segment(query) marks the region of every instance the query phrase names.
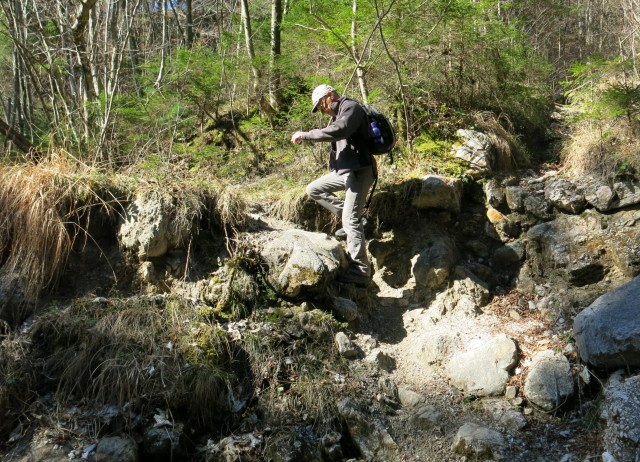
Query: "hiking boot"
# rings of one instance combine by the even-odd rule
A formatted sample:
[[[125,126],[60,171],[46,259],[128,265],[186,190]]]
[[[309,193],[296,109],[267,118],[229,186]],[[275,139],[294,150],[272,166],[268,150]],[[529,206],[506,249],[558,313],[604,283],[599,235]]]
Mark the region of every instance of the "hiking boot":
[[[339,228],[334,234],[335,238],[339,240],[346,240],[347,235],[345,230],[343,229],[345,228]]]
[[[347,235],[345,230],[343,229],[345,228],[339,228],[334,234],[335,237],[339,240],[346,240]],[[363,227],[366,226],[367,222],[366,218],[362,217],[361,220]]]
[[[371,283],[371,278],[363,274],[359,274],[349,271],[339,274],[336,278],[336,280],[342,283],[349,284],[354,284],[360,287],[368,287]]]

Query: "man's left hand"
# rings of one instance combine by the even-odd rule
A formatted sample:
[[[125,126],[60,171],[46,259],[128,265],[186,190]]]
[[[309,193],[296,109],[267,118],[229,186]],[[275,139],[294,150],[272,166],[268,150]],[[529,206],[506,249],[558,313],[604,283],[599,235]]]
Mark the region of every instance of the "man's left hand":
[[[295,144],[301,144],[303,140],[302,134],[304,133],[300,131],[296,131],[296,132],[292,134],[291,138],[291,142]]]

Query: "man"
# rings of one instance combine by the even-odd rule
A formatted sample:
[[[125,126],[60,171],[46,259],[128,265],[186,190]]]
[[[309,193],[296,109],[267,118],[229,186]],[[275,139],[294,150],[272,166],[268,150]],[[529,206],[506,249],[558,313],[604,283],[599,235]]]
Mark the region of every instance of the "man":
[[[313,112],[319,110],[332,118],[327,127],[306,132],[296,131],[291,138],[292,142],[298,144],[304,141],[319,142],[330,142],[332,147],[329,162],[330,172],[309,184],[306,190],[307,194],[320,205],[341,218],[344,232],[346,236],[347,251],[351,260],[349,268],[346,272],[338,276],[338,281],[365,286],[370,282],[371,268],[366,252],[362,214],[369,190],[373,183],[376,175],[376,164],[368,149],[369,129],[367,116],[363,108],[354,100],[344,97],[340,97],[334,88],[323,84],[314,89],[312,95]],[[339,191],[345,191],[344,201],[335,195]]]

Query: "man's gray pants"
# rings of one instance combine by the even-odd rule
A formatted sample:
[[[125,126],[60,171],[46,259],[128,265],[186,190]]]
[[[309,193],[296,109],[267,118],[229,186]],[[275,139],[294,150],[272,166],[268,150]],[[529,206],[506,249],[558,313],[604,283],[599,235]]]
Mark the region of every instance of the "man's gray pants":
[[[373,171],[370,166],[360,169],[341,174],[333,171],[317,179],[308,185],[306,189],[307,194],[320,205],[342,219],[342,226],[346,233],[347,250],[352,262],[350,270],[362,275],[370,276],[371,270],[365,246],[364,228],[361,221],[362,212],[367,200],[368,192],[374,181]],[[334,194],[340,191],[345,191],[344,201]]]

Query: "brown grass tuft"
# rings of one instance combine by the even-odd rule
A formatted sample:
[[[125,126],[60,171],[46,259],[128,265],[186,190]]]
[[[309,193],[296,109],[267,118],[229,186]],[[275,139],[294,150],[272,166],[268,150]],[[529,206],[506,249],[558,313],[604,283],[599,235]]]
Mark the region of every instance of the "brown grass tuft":
[[[35,301],[44,288],[49,287],[56,281],[66,261],[74,241],[79,236],[80,230],[77,221],[78,216],[85,215],[87,202],[93,194],[90,185],[86,184],[81,188],[77,187],[79,182],[76,178],[79,172],[61,157],[52,157],[36,165],[0,165],[0,268],[3,273],[16,276],[24,292],[26,303]],[[95,204],[100,202],[95,195]]]
[[[511,122],[506,114],[501,114],[497,116],[491,112],[477,112],[472,115],[478,129],[489,137],[496,150],[497,155],[495,168],[508,171],[515,169],[525,168],[531,165],[531,161],[526,149],[514,133],[515,131]]]
[[[631,131],[625,120],[619,119],[609,127],[605,134],[587,125],[574,127],[571,139],[565,145],[561,153],[563,168],[566,173],[574,177],[593,176],[608,181],[613,181],[616,176],[627,173],[638,175],[640,171],[640,141],[634,136],[630,135]]]

